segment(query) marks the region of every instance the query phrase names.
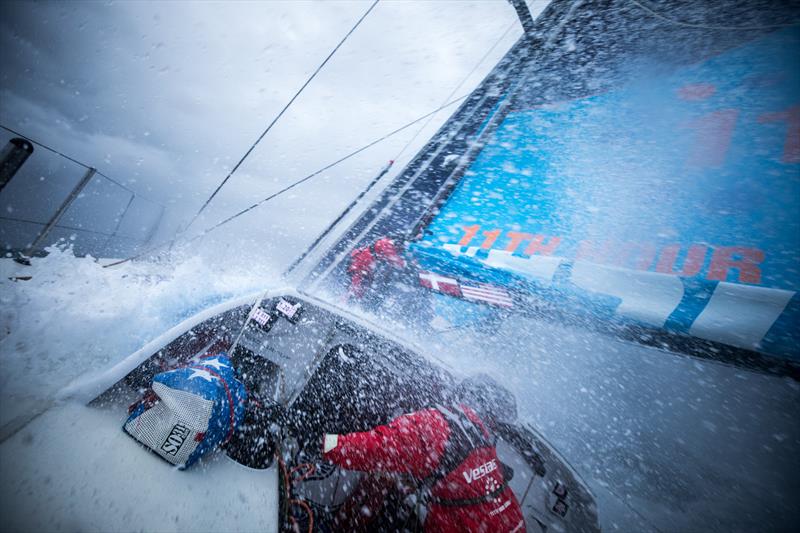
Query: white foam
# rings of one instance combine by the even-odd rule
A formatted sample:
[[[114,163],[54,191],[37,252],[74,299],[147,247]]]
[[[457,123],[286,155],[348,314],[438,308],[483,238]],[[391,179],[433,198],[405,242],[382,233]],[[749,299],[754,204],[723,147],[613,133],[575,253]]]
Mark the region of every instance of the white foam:
[[[209,266],[200,256],[178,256],[172,264],[150,262],[128,263],[112,268],[102,268],[101,263],[89,257],[76,258],[69,249],[50,248],[46,257],[32,259],[31,267],[22,267],[8,258],[0,259],[0,352],[4,361],[0,378],[0,429],[19,417],[30,416],[53,400],[55,393],[77,378],[90,376],[110,367],[179,323],[189,315],[227,299],[262,289],[278,275],[270,275],[269,267],[254,269],[246,265]],[[32,277],[26,281],[13,281],[8,278],[23,275]]]

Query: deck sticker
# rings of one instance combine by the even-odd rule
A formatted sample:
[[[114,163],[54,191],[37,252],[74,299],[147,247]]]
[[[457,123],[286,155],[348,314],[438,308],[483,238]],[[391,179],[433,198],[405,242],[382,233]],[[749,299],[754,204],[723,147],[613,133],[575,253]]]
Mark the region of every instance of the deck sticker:
[[[300,303],[292,303],[282,297],[277,303],[275,309],[285,317],[289,321],[294,324],[299,320],[302,307]]]
[[[270,315],[261,308],[257,308],[252,312],[251,318],[256,322],[262,326],[266,325],[270,320]]]

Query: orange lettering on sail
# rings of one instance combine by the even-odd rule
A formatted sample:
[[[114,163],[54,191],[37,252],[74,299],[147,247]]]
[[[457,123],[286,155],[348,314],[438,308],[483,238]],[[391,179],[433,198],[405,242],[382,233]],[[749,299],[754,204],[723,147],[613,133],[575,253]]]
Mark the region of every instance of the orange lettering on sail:
[[[525,250],[525,254],[530,255],[538,254],[539,255],[552,255],[558,247],[561,241],[561,237],[547,237],[543,235],[536,235]],[[547,239],[547,243],[545,243],[545,239]]]
[[[484,231],[483,234],[485,236],[485,240],[481,246],[482,249],[491,249],[497,239],[501,233],[500,229],[489,231]]]
[[[681,267],[677,267],[677,260],[681,247],[678,243],[664,247],[661,253],[655,270],[658,272],[689,277],[697,275],[702,269],[707,253],[708,247],[704,245],[698,244],[692,245],[689,249]]]
[[[715,249],[713,253],[708,275],[708,280],[718,280],[723,281],[727,280],[730,269],[734,269],[738,271],[738,282],[757,284],[761,283],[761,271],[759,264],[763,262],[765,256],[764,252],[758,249],[734,246],[732,247],[720,247]]]
[[[458,243],[459,246],[468,246],[477,233],[480,229],[480,225],[475,225],[471,226],[463,226],[462,228],[466,234],[462,238]]]
[[[505,234],[511,240],[505,249],[505,251],[509,252],[514,253],[523,241],[533,239],[534,235],[529,233],[523,233],[510,231]]]

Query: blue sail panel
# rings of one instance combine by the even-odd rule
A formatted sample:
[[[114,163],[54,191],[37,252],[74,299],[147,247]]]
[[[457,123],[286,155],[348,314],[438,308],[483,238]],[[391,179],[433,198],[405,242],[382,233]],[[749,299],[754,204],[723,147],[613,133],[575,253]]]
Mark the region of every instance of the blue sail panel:
[[[794,51],[800,48],[800,28],[772,32],[701,61],[671,70],[637,67],[638,75],[604,92],[568,100],[528,106],[525,98],[518,98],[426,229],[424,238],[412,245],[424,267],[445,262],[497,284],[525,284],[551,299],[567,293],[583,294],[586,314],[608,313],[634,322],[796,360],[800,358],[796,295],[800,282],[800,79]]]

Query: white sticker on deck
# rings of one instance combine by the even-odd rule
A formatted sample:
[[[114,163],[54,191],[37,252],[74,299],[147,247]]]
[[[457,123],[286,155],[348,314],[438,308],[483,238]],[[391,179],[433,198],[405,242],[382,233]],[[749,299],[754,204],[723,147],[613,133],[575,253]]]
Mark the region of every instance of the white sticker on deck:
[[[262,326],[266,324],[269,320],[269,314],[264,311],[260,308],[258,308],[252,313],[251,318]]]
[[[293,319],[300,306],[299,304],[293,305],[284,299],[280,299],[275,308],[282,313],[288,318]]]

